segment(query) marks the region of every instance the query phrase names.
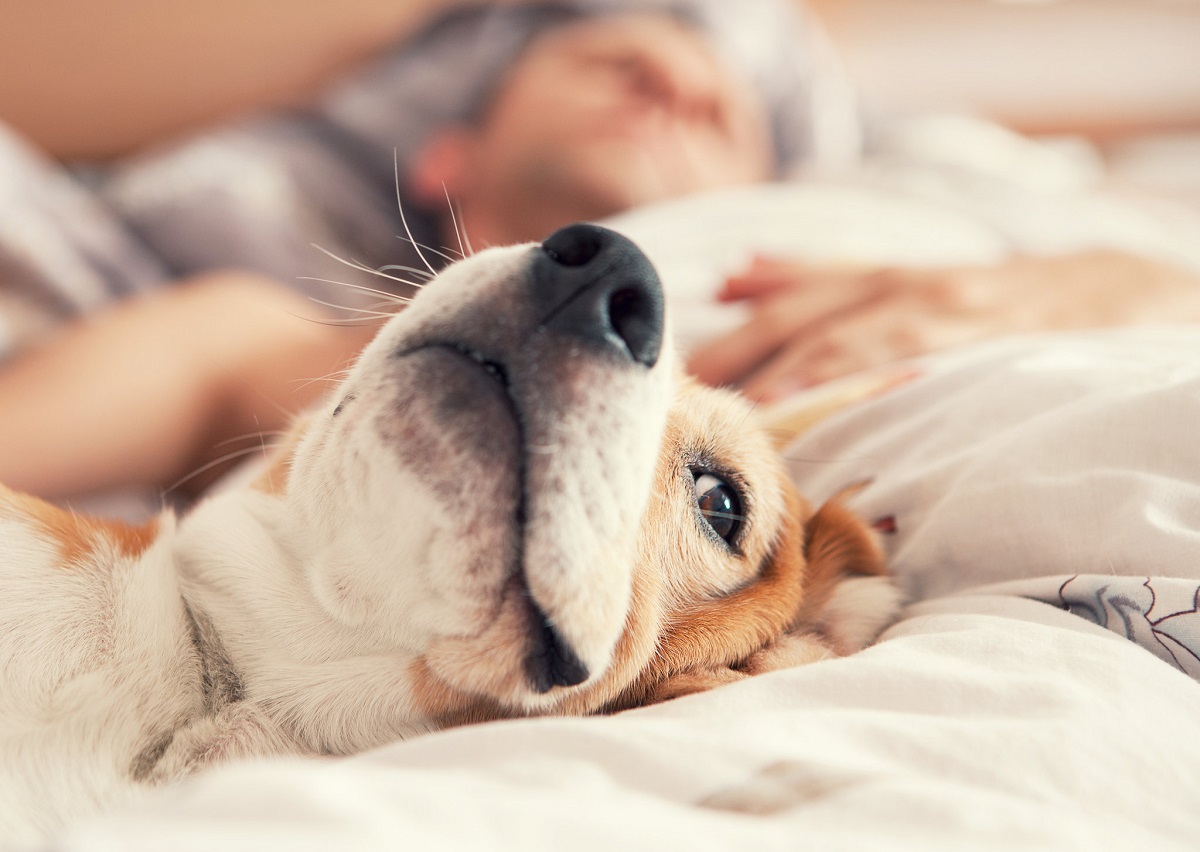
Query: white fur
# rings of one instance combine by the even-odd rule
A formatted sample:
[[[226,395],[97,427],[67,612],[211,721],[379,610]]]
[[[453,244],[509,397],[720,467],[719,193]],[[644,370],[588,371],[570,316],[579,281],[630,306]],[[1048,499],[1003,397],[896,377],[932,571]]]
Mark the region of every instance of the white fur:
[[[847,654],[863,649],[874,641],[884,628],[895,621],[904,603],[903,595],[891,576],[874,576],[870,577],[853,577],[842,580],[832,591],[828,600],[822,608],[820,628],[840,653]]]
[[[378,334],[338,392],[308,425],[281,496],[244,488],[208,499],[174,528],[167,522],[152,547],[131,561],[97,547],[84,565],[63,566],[54,539],[19,517],[0,520],[0,833],[31,836],[126,796],[142,780],[168,780],[214,760],[284,751],[343,755],[430,727],[414,697],[411,665],[441,642],[466,643],[486,635],[523,549],[530,594],[592,673],[603,673],[625,623],[634,541],[651,480],[670,394],[671,358],[667,350],[653,369],[564,350],[562,341],[534,339],[535,323],[504,327],[520,304],[535,246],[488,250],[447,270]],[[495,458],[489,432],[513,432],[504,401],[497,398],[492,419],[471,423],[448,417],[435,397],[447,380],[425,374],[394,353],[431,338],[453,339],[462,331],[481,334],[481,345],[518,346],[533,354],[523,435],[511,436],[529,445],[526,540],[515,541],[513,459]],[[236,675],[244,700],[208,709],[184,601],[206,621]],[[494,698],[532,709],[551,706],[565,689],[542,696],[525,686],[521,659],[496,648],[488,664],[502,673]],[[131,767],[139,762],[149,776],[136,780]],[[174,734],[156,760],[153,747]],[[580,394],[578,388],[605,388],[602,394]]]

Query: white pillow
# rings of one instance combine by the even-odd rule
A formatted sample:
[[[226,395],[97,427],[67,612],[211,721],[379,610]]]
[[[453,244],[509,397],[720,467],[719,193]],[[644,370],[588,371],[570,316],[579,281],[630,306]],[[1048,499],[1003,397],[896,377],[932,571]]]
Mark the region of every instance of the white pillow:
[[[920,375],[912,381],[828,417],[785,447],[790,469],[803,492],[819,503],[853,482],[872,480],[850,503],[868,518],[894,524],[894,532],[884,535],[894,572],[913,601],[1017,579],[1079,574],[1200,579],[1200,327],[1100,331],[1007,339],[913,362]],[[838,389],[836,385],[807,392],[781,404],[775,415],[803,408]]]

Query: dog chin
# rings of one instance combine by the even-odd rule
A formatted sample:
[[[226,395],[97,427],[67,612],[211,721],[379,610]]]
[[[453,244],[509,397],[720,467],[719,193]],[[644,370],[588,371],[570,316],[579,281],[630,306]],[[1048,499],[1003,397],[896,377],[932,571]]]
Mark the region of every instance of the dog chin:
[[[471,637],[442,639],[432,643],[423,656],[423,664],[442,686],[460,694],[486,699],[510,711],[525,712],[545,711],[553,707],[574,691],[588,688],[590,679],[576,686],[543,690],[537,687],[530,670],[530,654],[540,627],[539,617],[531,611],[527,590],[519,577],[513,577],[503,590],[497,615],[480,634]],[[590,671],[600,672],[607,669],[609,657],[589,659]]]
[[[419,478],[443,505],[492,507],[499,517],[509,516],[508,527],[518,522],[524,449],[519,418],[504,387],[472,359],[446,346],[430,346],[399,355],[390,377],[396,387],[406,389],[376,415],[374,425],[387,453],[394,456],[402,468]]]

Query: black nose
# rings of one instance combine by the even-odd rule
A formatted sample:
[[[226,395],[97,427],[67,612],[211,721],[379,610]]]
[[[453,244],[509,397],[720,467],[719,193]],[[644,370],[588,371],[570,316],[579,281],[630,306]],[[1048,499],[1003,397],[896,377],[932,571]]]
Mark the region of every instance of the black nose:
[[[534,297],[543,311],[543,327],[607,348],[648,367],[654,366],[660,354],[663,335],[663,295],[658,276],[647,258],[631,241],[613,231],[591,224],[574,224],[558,230],[543,242],[533,266]]]
[[[525,659],[525,669],[531,688],[538,693],[545,694],[556,686],[575,686],[586,680],[589,674],[589,670],[540,610],[534,605],[538,622],[534,628],[532,646]]]

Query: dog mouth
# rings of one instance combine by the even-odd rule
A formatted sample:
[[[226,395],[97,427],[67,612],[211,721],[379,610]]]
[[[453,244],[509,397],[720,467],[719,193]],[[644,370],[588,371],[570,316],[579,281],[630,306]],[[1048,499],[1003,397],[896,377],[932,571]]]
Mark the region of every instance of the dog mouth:
[[[463,343],[450,343],[448,344],[438,344],[464,357],[479,366],[488,377],[492,379],[511,396],[511,387],[508,371],[503,363],[487,356],[475,349]]]
[[[515,573],[519,580],[520,587],[518,593],[524,597],[530,609],[529,647],[524,662],[524,670],[530,686],[536,693],[545,694],[557,686],[566,687],[577,686],[589,678],[589,669],[555,628],[551,619],[545,614],[532,595],[524,572],[524,554],[521,553]],[[523,540],[526,521],[527,486],[525,461],[528,451],[524,444],[520,403],[513,394],[508,371],[504,364],[462,343],[448,344],[449,349],[474,363],[510,397],[522,435],[522,450],[520,454],[518,474],[520,499],[517,509],[517,523],[520,529],[519,541]]]
[[[556,687],[578,686],[589,678],[589,669],[559,632],[532,594],[526,574],[524,546],[528,516],[528,454],[522,405],[512,383],[508,366],[503,362],[464,342],[443,342],[439,341],[408,349],[402,355],[422,355],[442,362],[445,373],[466,373],[471,377],[466,380],[481,393],[480,410],[485,412],[490,406],[482,397],[502,397],[515,425],[517,437],[517,452],[511,460],[517,500],[511,521],[516,534],[517,552],[509,571],[512,593],[519,596],[525,615],[527,644],[522,668],[529,688],[539,694],[546,694]]]

